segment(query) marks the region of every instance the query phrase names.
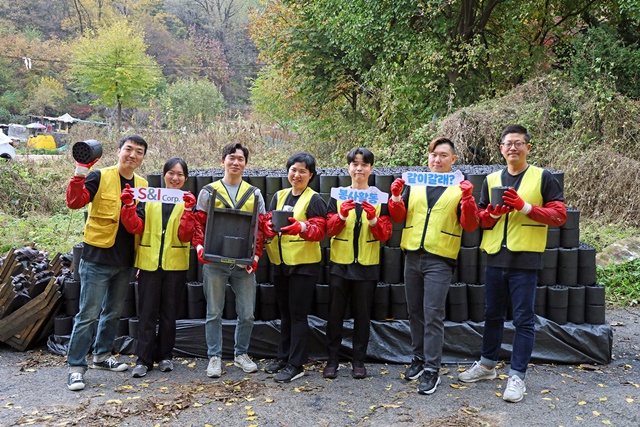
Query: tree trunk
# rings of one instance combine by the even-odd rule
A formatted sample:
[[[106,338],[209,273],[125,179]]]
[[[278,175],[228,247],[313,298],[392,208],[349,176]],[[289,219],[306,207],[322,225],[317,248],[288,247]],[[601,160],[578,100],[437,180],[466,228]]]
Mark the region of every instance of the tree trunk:
[[[120,100],[120,96],[117,96],[117,129],[119,133],[121,130],[122,110],[122,105]]]

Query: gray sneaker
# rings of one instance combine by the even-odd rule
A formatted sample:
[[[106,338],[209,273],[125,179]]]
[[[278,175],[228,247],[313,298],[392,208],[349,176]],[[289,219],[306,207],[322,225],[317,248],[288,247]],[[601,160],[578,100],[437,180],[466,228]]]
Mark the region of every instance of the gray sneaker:
[[[465,371],[458,374],[458,380],[462,382],[469,383],[478,381],[483,380],[488,380],[495,379],[497,375],[495,368],[487,369],[482,366],[478,360],[472,366]]]
[[[258,368],[257,366],[251,359],[247,354],[243,354],[235,356],[234,361],[234,366],[241,368],[244,372],[248,373],[252,373],[257,372]]]
[[[85,388],[85,384],[83,378],[83,374],[79,372],[72,372],[74,373],[69,373],[68,378],[68,389],[74,391],[76,391],[81,390]]]
[[[174,366],[172,360],[166,359],[165,360],[161,360],[158,365],[158,369],[162,372],[168,372],[173,370]]]
[[[133,368],[132,373],[132,377],[136,378],[140,378],[146,376],[148,369],[146,365],[138,364]]]
[[[115,372],[120,372],[124,371],[128,369],[128,365],[125,363],[121,363],[116,360],[114,356],[110,356],[110,357],[101,362],[96,362],[95,359],[90,367],[94,369],[98,369],[107,370]]]
[[[526,391],[526,387],[524,382],[521,378],[514,374],[513,376],[509,378],[505,391],[503,395],[503,400],[516,403],[521,401]]]
[[[221,364],[221,360],[218,356],[214,356],[210,358],[207,369],[207,376],[210,377],[214,378],[218,378],[220,377],[222,373]]]

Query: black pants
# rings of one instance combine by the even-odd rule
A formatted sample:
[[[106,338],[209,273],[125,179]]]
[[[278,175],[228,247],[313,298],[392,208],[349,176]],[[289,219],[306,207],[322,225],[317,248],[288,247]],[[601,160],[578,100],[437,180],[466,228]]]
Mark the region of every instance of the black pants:
[[[376,281],[365,281],[349,280],[332,274],[330,280],[330,305],[327,329],[328,352],[330,360],[338,360],[338,354],[342,339],[343,320],[350,295],[352,302],[351,306],[354,321],[352,361],[365,361],[370,332],[370,320],[374,294],[377,286]]]
[[[277,358],[297,367],[307,363],[309,350],[308,340],[309,336],[308,318],[313,304],[317,276],[293,275],[289,276],[275,276],[275,291],[281,315],[281,334]]]
[[[138,277],[138,335],[136,349],[137,363],[152,368],[154,362],[172,358],[172,351],[175,344],[176,328],[176,320],[178,309],[182,301],[183,289],[186,285],[187,271],[166,271],[162,269],[154,271],[140,270]],[[156,335],[156,324],[160,325]]]

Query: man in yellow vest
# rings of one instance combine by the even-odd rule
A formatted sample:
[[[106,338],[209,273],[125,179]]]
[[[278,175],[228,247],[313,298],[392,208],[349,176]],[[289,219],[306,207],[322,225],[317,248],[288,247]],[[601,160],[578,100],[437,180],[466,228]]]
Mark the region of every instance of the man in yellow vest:
[[[204,259],[204,231],[195,234],[192,244],[196,247],[199,259],[203,264],[203,288],[207,305],[205,329],[209,361],[206,375],[215,379],[222,375],[221,359],[222,355],[222,314],[225,302],[226,284],[230,284],[236,296],[236,309],[238,316],[238,322],[235,330],[234,365],[249,373],[257,372],[257,366],[247,354],[254,322],[254,313],[256,293],[255,286],[255,275],[258,260],[262,253],[261,238],[257,238],[254,265],[248,266],[215,262],[209,262]],[[238,143],[230,143],[223,148],[221,163],[225,170],[223,178],[208,185],[216,192],[215,208],[237,209],[249,212],[254,212],[254,204],[258,205],[258,215],[263,216],[265,212],[265,203],[260,190],[252,186],[242,179],[243,173],[248,161],[249,153],[247,148]],[[199,194],[195,210],[197,222],[202,230],[206,228],[209,207],[210,191],[204,187]]]
[[[66,198],[67,206],[72,209],[79,209],[88,205],[88,216],[84,231],[84,245],[79,267],[81,282],[80,307],[75,319],[67,353],[68,371],[68,389],[75,391],[85,388],[84,375],[87,369],[86,357],[93,344],[93,360],[90,368],[121,372],[128,368],[127,363],[119,363],[111,354],[117,330],[117,326],[127,293],[135,257],[135,237],[126,231],[120,220],[121,203],[120,194],[127,184],[131,187],[147,187],[147,181],[133,172],[141,165],[147,150],[147,142],[139,135],[128,135],[121,139],[117,153],[118,161],[117,165],[90,172],[97,159],[88,164],[76,163],[75,173],[67,187]],[[93,326],[97,322],[96,337],[93,341]]]
[[[526,389],[524,379],[535,341],[535,320],[534,307],[538,272],[543,266],[543,253],[545,249],[548,225],[560,226],[567,220],[562,187],[549,171],[530,165],[527,161],[527,156],[531,148],[530,135],[522,125],[509,125],[502,131],[500,150],[507,163],[507,168],[488,175],[483,184],[479,206],[480,225],[484,230],[480,249],[488,253],[485,275],[485,320],[481,358],[468,369],[457,376],[462,383],[496,378],[496,366],[502,342],[506,309],[510,300],[512,304],[515,334],[512,346],[509,378],[503,394],[503,400],[510,402],[522,401]],[[491,187],[509,186],[501,200],[492,200]]]
[[[388,204],[392,220],[398,223],[406,222],[402,233],[401,247],[406,254],[404,276],[413,353],[412,363],[403,376],[408,380],[420,379],[417,391],[425,396],[434,393],[441,380],[439,375],[444,337],[445,303],[461,244],[462,229],[471,232],[478,228],[477,207],[472,195],[473,184],[465,179],[458,185],[448,186],[407,186],[403,194],[404,180],[398,178],[391,185],[392,196]],[[453,141],[440,136],[429,143],[428,167],[432,173],[449,173],[457,157]]]

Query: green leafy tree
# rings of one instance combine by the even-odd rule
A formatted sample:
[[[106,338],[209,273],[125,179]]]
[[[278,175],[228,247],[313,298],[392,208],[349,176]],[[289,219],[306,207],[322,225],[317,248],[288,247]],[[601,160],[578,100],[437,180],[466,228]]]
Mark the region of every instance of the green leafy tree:
[[[216,117],[224,111],[225,104],[223,96],[221,92],[215,84],[206,80],[180,79],[168,86],[161,99],[164,114],[168,125],[175,128],[180,127],[185,127],[191,130],[201,130],[211,124]]]
[[[84,91],[94,94],[97,98],[93,103],[117,107],[117,128],[120,129],[123,106],[132,107],[140,105],[151,94],[153,89],[161,82],[161,70],[153,58],[146,54],[146,45],[142,34],[137,32],[125,21],[119,21],[112,25],[100,28],[96,31],[90,30],[79,40],[75,43],[72,49],[73,64],[71,71],[79,87]]]
[[[28,100],[28,108],[34,113],[43,116],[49,113],[53,114],[57,112],[67,98],[67,92],[62,83],[51,77],[44,76],[30,90]]]
[[[418,126],[452,110],[501,94],[533,75],[551,68],[554,47],[565,38],[574,36],[576,29],[585,24],[581,17],[604,14],[612,1],[574,0],[521,2],[516,0],[448,0],[429,2],[406,0],[305,0],[294,2],[287,0],[272,0],[253,16],[252,35],[263,61],[281,70],[293,97],[298,93],[305,103],[299,112],[321,118],[329,107],[344,112],[345,118],[358,114],[394,139],[405,136]],[[270,76],[262,73],[255,84],[264,88],[274,86],[263,80]],[[259,90],[262,96],[269,94]]]

